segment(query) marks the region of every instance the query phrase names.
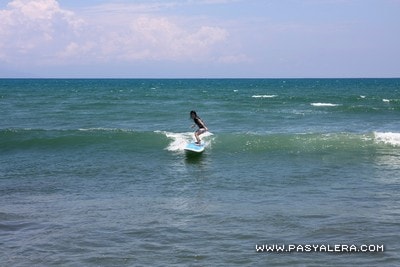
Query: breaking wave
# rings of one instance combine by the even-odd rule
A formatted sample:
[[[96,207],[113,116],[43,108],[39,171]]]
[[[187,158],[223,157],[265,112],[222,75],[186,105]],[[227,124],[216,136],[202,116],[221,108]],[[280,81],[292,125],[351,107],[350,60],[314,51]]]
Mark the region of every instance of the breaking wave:
[[[185,132],[179,133],[163,131],[136,131],[129,129],[118,129],[94,128],[92,129],[62,130],[28,129],[6,129],[0,130],[0,150],[4,152],[9,150],[44,149],[74,149],[78,150],[89,148],[100,150],[120,150],[141,151],[145,152],[151,150],[183,151],[184,146],[194,139],[193,132]],[[362,134],[358,133],[276,133],[272,134],[244,133],[212,133],[208,132],[201,136],[210,151],[251,152],[285,151],[291,153],[331,151],[341,150],[349,151],[383,147],[396,149],[400,148],[400,133],[392,132],[374,132]]]

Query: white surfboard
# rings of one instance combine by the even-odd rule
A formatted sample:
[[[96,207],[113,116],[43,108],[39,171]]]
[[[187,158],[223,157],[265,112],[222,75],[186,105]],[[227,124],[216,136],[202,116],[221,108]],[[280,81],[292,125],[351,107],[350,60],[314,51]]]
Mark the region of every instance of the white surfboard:
[[[184,149],[186,151],[196,152],[199,153],[203,152],[205,148],[205,146],[204,142],[199,143],[201,144],[196,144],[195,142],[192,142],[188,143]]]

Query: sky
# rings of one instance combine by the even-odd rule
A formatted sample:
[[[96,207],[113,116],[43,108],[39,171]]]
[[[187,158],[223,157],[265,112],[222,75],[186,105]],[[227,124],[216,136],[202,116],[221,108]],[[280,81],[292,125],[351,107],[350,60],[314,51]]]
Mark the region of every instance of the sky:
[[[371,78],[400,77],[400,0],[164,0],[0,0],[0,78],[24,77],[29,78]]]

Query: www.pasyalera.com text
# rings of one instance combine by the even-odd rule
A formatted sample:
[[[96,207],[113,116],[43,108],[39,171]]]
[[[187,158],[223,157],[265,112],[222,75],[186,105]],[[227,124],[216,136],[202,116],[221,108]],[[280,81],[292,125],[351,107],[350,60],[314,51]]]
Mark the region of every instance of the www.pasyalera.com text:
[[[384,252],[384,245],[380,244],[364,244],[360,245],[350,244],[332,244],[334,245],[326,244],[265,244],[260,245],[256,244],[256,252],[279,253],[305,252],[315,252],[338,253],[357,253],[380,252]]]

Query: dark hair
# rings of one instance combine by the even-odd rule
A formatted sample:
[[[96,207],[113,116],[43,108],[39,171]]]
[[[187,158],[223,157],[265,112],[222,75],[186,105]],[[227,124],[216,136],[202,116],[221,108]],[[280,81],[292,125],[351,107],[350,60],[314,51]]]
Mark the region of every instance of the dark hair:
[[[193,109],[190,113],[190,117],[191,119],[193,114],[195,118],[199,118],[198,117],[195,111]]]

